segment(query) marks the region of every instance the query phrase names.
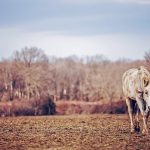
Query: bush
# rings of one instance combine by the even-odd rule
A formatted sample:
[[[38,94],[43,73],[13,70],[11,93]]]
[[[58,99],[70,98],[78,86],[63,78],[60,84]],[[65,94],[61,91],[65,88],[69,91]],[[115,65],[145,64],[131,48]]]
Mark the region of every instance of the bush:
[[[54,115],[56,112],[56,108],[55,103],[54,103],[52,98],[49,96],[43,96],[38,99],[32,99],[32,105],[36,110],[36,115]]]
[[[22,100],[17,99],[19,100],[14,100],[10,102],[1,102],[0,105],[0,116],[20,116],[43,115],[52,115],[56,113],[55,104],[51,98],[47,96],[48,97],[42,97],[39,99],[34,98],[30,100],[26,100],[22,99]]]
[[[72,102],[66,101],[60,101],[56,102],[56,108],[57,114],[63,115],[68,114],[94,114],[99,113],[116,114],[121,114],[126,113],[127,110],[126,107],[125,101],[123,101],[113,102],[111,106],[108,102],[108,104],[102,104],[98,102],[84,102],[70,101]]]

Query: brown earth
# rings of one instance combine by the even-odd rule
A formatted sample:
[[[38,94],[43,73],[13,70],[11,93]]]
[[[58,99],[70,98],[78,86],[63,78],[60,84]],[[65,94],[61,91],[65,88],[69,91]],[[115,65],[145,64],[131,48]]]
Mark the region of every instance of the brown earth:
[[[38,150],[93,150],[91,149],[98,150],[112,149],[114,150],[118,149],[119,150],[150,150],[150,135],[143,135],[140,133],[130,134],[129,126],[128,117],[127,115],[104,115],[98,114],[100,115],[84,115],[62,116],[52,116],[30,117],[12,117],[0,118],[0,149],[3,150],[13,149],[22,150],[26,149],[31,150],[35,149]]]

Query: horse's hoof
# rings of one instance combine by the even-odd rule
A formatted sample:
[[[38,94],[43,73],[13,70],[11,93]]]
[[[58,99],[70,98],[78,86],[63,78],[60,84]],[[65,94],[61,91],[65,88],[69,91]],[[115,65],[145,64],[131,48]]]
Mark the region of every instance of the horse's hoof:
[[[140,132],[140,127],[135,126],[135,130],[136,132]]]

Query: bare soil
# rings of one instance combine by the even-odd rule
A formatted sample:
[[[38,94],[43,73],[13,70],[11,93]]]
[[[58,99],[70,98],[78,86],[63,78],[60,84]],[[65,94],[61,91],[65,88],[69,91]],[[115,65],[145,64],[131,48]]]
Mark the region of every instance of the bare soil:
[[[41,150],[100,150],[105,150],[109,149],[116,150],[150,150],[150,135],[145,135],[138,133],[130,134],[130,131],[128,117],[127,115],[104,115],[98,114],[100,115],[83,115],[61,116],[52,116],[30,117],[12,117],[0,118],[0,150],[9,150],[7,149],[15,150],[13,149],[22,150],[34,150],[32,149]]]

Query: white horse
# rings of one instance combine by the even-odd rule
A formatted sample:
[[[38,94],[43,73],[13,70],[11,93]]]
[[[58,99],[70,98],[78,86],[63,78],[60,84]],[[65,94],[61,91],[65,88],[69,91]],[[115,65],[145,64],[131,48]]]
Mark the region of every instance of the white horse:
[[[144,133],[148,134],[148,132],[147,123],[149,114],[150,106],[150,74],[148,70],[142,66],[138,69],[134,68],[129,70],[124,73],[122,78],[123,88],[123,92],[125,97],[129,115],[131,124],[131,132],[140,131],[139,122],[139,112],[140,110],[143,120],[143,128],[142,133]],[[134,113],[135,112],[135,123],[134,125],[133,119]]]

